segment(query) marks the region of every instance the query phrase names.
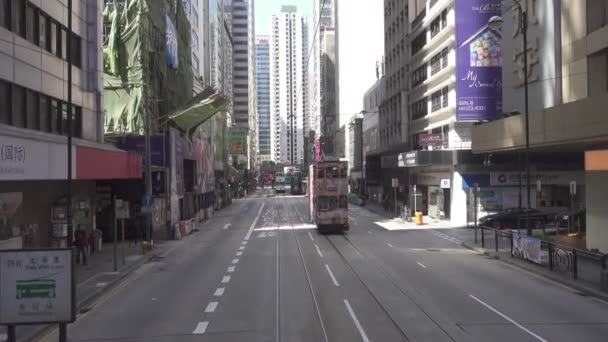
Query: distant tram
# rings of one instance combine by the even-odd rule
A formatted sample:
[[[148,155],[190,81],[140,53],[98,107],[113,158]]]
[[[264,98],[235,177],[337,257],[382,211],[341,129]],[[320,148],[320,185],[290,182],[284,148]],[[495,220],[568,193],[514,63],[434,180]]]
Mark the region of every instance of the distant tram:
[[[347,193],[348,189],[347,170],[348,165],[346,161],[321,161],[310,165],[308,182],[309,192],[309,201],[310,219],[316,225],[320,233],[336,232],[341,233],[349,230]]]

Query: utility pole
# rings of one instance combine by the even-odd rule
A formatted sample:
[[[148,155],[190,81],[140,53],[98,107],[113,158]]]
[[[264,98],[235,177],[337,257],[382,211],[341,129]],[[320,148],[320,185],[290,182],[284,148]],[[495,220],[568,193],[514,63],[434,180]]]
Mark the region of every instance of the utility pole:
[[[67,10],[68,14],[67,23],[67,40],[66,44],[67,76],[67,154],[66,214],[67,222],[67,240],[66,242],[67,248],[73,249],[73,233],[72,212],[71,208],[72,202],[72,146],[73,124],[72,88],[72,0],[67,0]],[[67,342],[67,323],[60,323],[58,335],[60,342]],[[71,297],[72,305],[75,305],[76,296],[74,270],[72,270],[71,283]],[[74,251],[72,250],[71,255],[74,259]]]
[[[149,204],[151,204],[152,190],[151,165],[151,116],[151,112],[148,107],[144,114],[144,128],[145,162],[145,197]],[[147,230],[150,246],[152,246],[152,229],[151,210],[147,210],[145,214],[145,222]]]

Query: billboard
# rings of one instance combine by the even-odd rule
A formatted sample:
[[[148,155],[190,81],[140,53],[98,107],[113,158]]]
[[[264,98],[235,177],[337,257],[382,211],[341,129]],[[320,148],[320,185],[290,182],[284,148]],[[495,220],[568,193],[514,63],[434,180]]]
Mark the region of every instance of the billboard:
[[[502,37],[501,32],[488,26],[489,18],[501,16],[501,0],[455,0],[456,32],[456,75],[457,81],[456,92],[456,100],[457,104],[456,115],[458,121],[470,121],[491,120],[502,114]]]
[[[230,138],[231,154],[236,155],[247,155],[247,130],[242,128],[232,127],[230,130]]]

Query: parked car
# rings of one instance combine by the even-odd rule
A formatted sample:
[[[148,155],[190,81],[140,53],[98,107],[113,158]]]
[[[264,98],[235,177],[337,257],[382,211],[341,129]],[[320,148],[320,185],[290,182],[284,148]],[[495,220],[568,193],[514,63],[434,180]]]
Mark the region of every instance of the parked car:
[[[547,214],[536,209],[518,208],[509,208],[494,214],[488,215],[481,218],[479,220],[480,225],[491,227],[497,229],[517,229],[519,219],[522,229],[526,224],[526,220],[531,220],[533,228],[540,228],[549,221]]]

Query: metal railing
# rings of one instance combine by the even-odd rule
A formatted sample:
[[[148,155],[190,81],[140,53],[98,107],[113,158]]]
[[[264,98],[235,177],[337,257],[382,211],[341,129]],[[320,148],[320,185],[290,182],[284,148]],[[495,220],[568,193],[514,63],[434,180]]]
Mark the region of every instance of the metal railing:
[[[480,234],[480,242],[477,241],[477,234],[475,234],[475,243],[480,243],[482,248],[492,251],[497,254],[509,254],[511,258],[517,258],[525,260],[533,264],[547,269],[552,272],[560,273],[572,279],[586,283],[603,291],[608,291],[608,255],[579,249],[525,234],[522,228],[522,235],[516,230],[501,230],[489,227],[479,226]]]

